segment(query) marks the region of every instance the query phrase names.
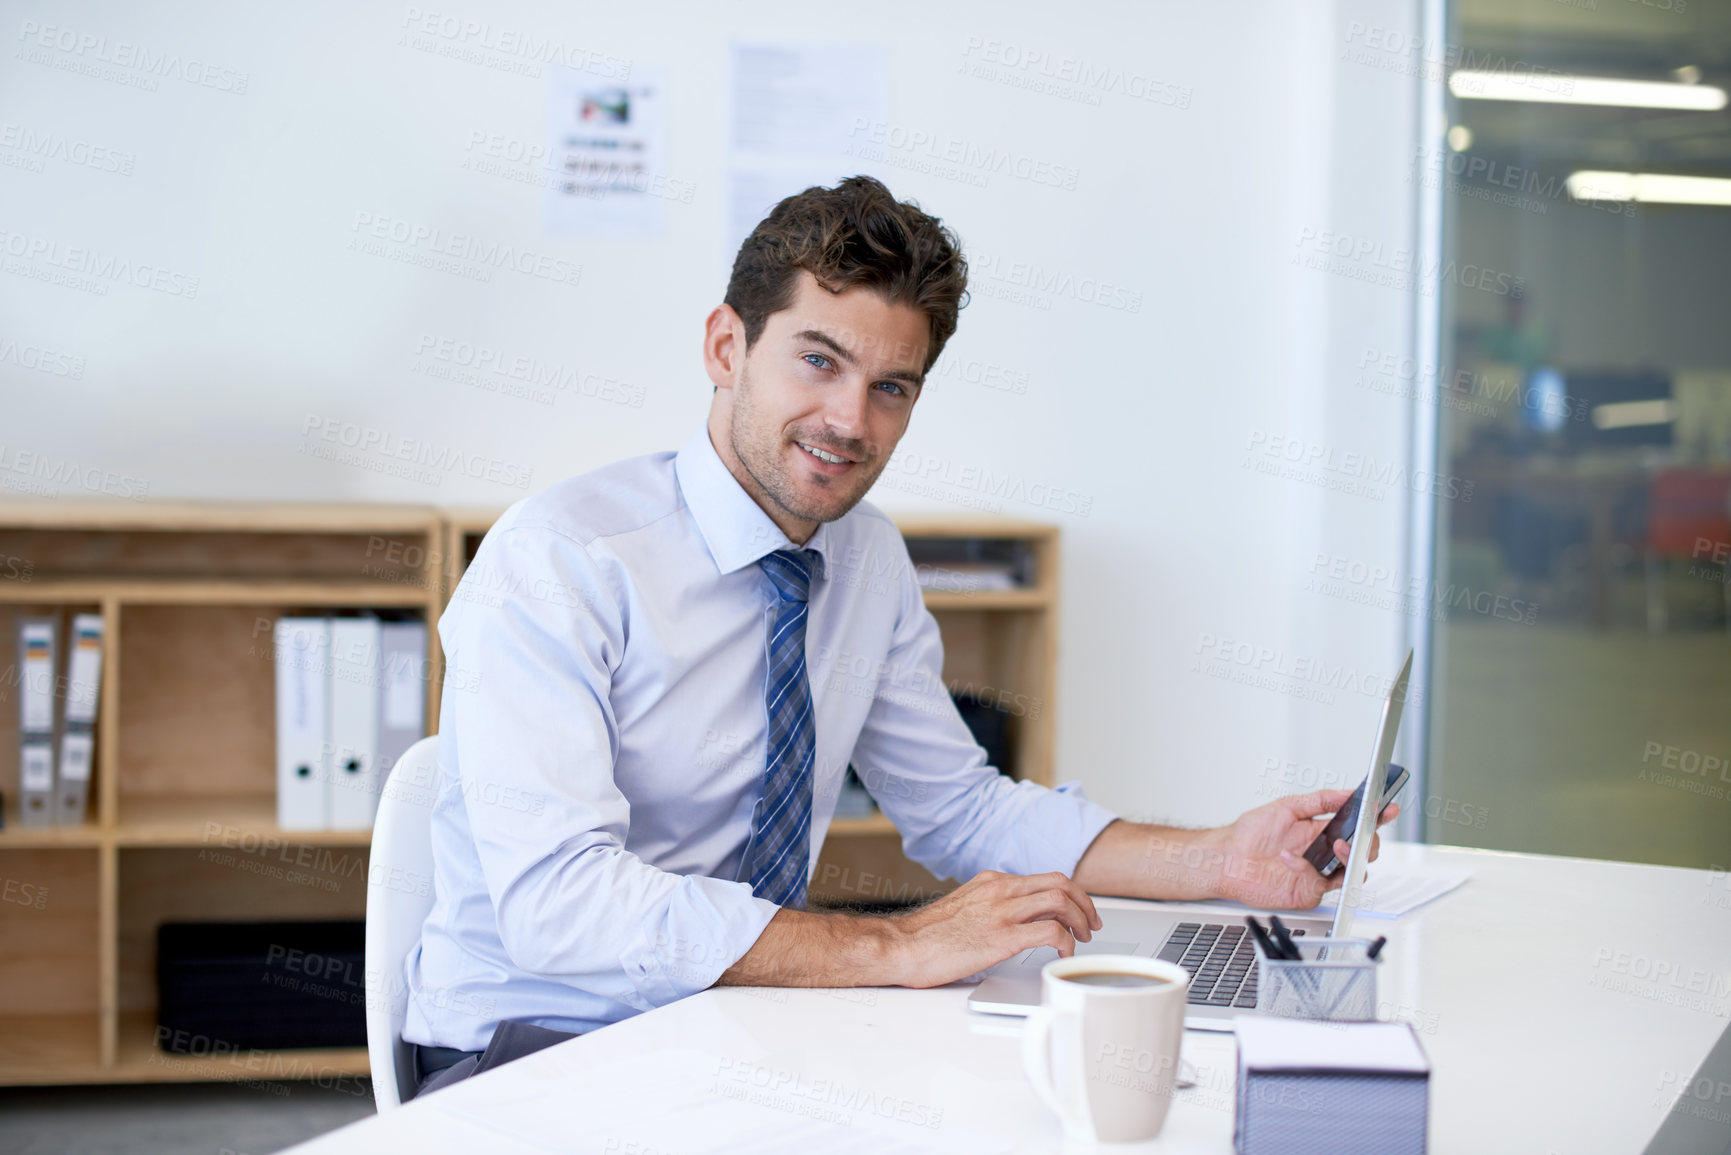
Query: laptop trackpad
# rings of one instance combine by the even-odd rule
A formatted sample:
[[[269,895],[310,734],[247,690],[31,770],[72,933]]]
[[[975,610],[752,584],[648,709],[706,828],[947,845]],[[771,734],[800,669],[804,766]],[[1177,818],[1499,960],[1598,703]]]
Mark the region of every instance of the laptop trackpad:
[[[1135,942],[1108,942],[1096,938],[1089,942],[1076,942],[1074,952],[1076,957],[1101,954],[1135,955],[1139,953],[1139,944]],[[1039,947],[1026,952],[1019,961],[1019,965],[1037,969],[1061,957],[1054,947]]]

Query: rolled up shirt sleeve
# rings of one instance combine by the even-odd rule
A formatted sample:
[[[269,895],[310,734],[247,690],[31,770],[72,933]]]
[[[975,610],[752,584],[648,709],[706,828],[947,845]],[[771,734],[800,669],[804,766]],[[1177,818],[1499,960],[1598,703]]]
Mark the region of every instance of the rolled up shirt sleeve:
[[[515,967],[645,1011],[703,990],[752,947],[778,907],[753,895],[747,883],[659,870],[626,849],[631,807],[613,778],[619,728],[608,695],[628,634],[627,586],[610,562],[558,530],[533,524],[513,526],[488,538],[470,573],[479,579],[468,597],[460,589],[440,628],[455,680],[448,677],[442,701],[454,757],[461,802],[497,922],[499,941]],[[516,575],[535,575],[531,585],[516,580]]]
[[[902,834],[904,852],[938,876],[964,880],[985,869],[1024,874],[1058,871],[1070,875],[1090,844],[1117,815],[1086,798],[1078,782],[1052,787],[1011,779],[986,763],[987,755],[970,733],[942,679],[943,649],[937,622],[926,607],[909,565],[900,583],[900,606],[888,657],[882,668],[870,710],[853,754],[853,763],[867,789]],[[1011,705],[1024,712],[1047,708],[1046,703],[1017,695]]]

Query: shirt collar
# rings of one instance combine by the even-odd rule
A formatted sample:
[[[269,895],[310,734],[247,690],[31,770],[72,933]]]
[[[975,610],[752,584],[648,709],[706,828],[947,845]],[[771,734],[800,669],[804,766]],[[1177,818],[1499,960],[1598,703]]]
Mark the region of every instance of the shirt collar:
[[[722,461],[711,442],[705,422],[676,454],[675,469],[682,496],[721,574],[738,571],[776,550],[813,549],[819,555],[818,575],[825,573],[830,533],[829,523],[821,524],[804,546],[795,546],[734,477]]]

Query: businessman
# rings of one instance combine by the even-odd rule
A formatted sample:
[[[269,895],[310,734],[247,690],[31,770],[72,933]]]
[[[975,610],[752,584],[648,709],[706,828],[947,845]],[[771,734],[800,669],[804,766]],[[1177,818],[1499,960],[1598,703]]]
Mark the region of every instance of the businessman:
[[[741,246],[723,302],[707,318],[701,355],[714,390],[707,420],[681,449],[622,461],[560,483],[511,507],[489,533],[438,627],[451,664],[470,675],[444,687],[433,836],[435,902],[407,967],[411,996],[404,1038],[416,1044],[421,1092],[718,984],[930,987],[967,977],[1033,946],[1069,954],[1101,924],[1087,892],[1169,899],[1235,898],[1259,906],[1311,908],[1331,885],[1299,856],[1347,791],[1277,799],[1218,829],[1186,830],[1122,821],[1075,788],[1012,781],[988,765],[943,687],[941,642],[895,525],[863,499],[901,439],[964,301],[967,271],[955,234],[869,177],[855,177],[783,200]],[[906,852],[941,877],[966,880],[948,895],[905,914],[881,917],[804,910],[808,882],[850,763],[902,835]]]

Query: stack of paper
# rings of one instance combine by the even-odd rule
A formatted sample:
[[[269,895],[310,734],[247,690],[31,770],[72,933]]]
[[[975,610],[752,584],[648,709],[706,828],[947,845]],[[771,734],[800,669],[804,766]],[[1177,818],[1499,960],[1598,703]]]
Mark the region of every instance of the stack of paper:
[[[1357,914],[1371,917],[1398,918],[1462,885],[1473,872],[1468,867],[1439,867],[1384,869],[1373,865],[1371,875],[1361,887]],[[1320,905],[1331,909],[1337,906],[1341,890],[1335,889],[1324,896]]]
[[[920,564],[915,567],[916,580],[923,590],[946,592],[966,592],[1008,590],[1018,587],[1010,565],[960,561],[937,564]]]
[[[1235,1148],[1242,1155],[1422,1155],[1426,1147],[1429,1064],[1409,1023],[1342,1023],[1244,1015],[1237,1023],[1238,1077]]]

